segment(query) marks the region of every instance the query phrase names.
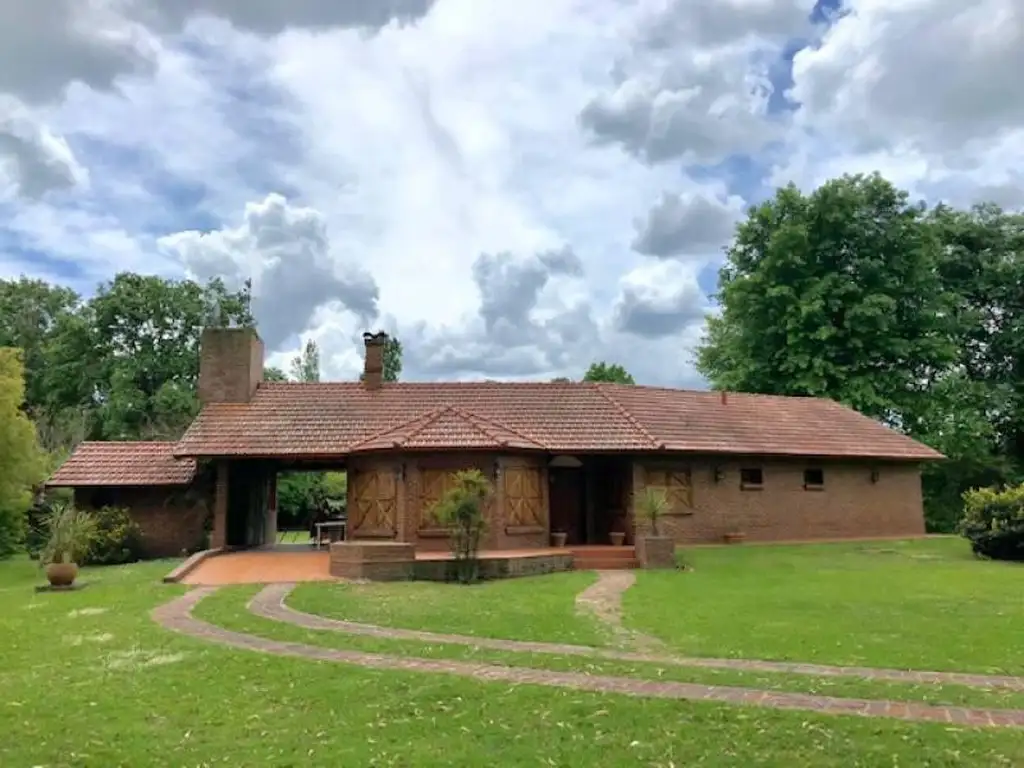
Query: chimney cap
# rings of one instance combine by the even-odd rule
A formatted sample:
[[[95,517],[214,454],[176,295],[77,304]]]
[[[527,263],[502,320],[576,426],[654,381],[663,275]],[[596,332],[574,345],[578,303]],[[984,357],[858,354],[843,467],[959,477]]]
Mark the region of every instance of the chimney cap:
[[[363,337],[364,343],[368,345],[379,344],[384,345],[389,339],[389,335],[384,331],[380,331],[373,333],[368,331],[363,333]]]

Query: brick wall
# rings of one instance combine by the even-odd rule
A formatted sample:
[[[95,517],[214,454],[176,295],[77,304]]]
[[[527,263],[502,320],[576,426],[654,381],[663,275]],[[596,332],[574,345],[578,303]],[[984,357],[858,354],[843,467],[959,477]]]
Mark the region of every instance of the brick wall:
[[[201,403],[244,403],[250,400],[258,384],[263,378],[264,348],[263,342],[253,330],[242,328],[206,328],[202,333],[200,349],[200,371],[198,387],[198,396]]]
[[[741,532],[751,541],[789,541],[923,535],[924,525],[919,466],[906,464],[817,462],[755,458],[750,459],[675,461],[667,465],[690,473],[692,507],[681,507],[659,521],[660,532],[673,537],[678,543],[700,543],[721,542],[726,533]],[[667,466],[665,461],[651,459],[634,462],[634,492],[642,492],[648,476]],[[761,468],[763,483],[761,490],[746,490],[741,487],[741,468]],[[825,485],[819,490],[805,490],[804,471],[809,468],[823,469]],[[644,520],[636,520],[638,532],[647,528]]]
[[[426,472],[437,470],[452,472],[473,468],[478,469],[495,482],[495,495],[487,510],[487,527],[481,549],[519,549],[545,547],[549,542],[546,464],[541,456],[505,456],[487,453],[439,453],[400,456],[362,457],[349,461],[350,471],[391,473],[397,484],[396,510],[393,528],[395,540],[413,543],[418,551],[448,551],[449,542],[446,532],[426,523],[429,503],[423,500],[423,482]],[[540,474],[540,486],[543,494],[541,525],[510,530],[507,524],[507,508],[502,474],[508,467],[535,466]],[[354,525],[349,532],[352,540],[380,537],[380,531],[365,531]],[[354,505],[354,485],[350,478],[348,502],[350,525],[352,525]]]
[[[85,509],[92,509],[102,506],[115,506],[127,509],[130,517],[140,529],[143,554],[147,558],[176,557],[185,552],[195,551],[203,546],[205,538],[204,525],[210,509],[209,500],[198,499],[198,504],[184,498],[185,487],[159,487],[104,488],[80,488],[75,490],[75,505]]]

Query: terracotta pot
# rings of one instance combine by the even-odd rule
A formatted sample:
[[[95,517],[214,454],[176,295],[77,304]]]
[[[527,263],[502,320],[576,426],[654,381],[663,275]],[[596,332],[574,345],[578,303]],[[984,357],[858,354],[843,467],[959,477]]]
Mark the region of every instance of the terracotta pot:
[[[624,542],[625,538],[625,532],[610,532],[610,539],[612,546],[622,546]]]
[[[742,542],[745,538],[745,534],[741,532],[734,532],[725,534],[724,539],[727,544],[737,544]]]
[[[553,532],[551,535],[551,540],[553,548],[564,548],[567,540],[567,533],[563,532]]]
[[[78,574],[78,566],[74,563],[52,563],[46,566],[46,576],[51,586],[58,587],[67,587],[73,584]]]

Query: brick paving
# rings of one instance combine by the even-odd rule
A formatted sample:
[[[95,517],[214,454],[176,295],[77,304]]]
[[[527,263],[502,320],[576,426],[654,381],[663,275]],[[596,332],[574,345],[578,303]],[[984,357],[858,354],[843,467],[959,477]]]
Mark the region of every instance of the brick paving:
[[[756,660],[674,656],[661,653],[627,651],[570,644],[520,641],[439,633],[379,626],[333,619],[298,611],[286,605],[285,599],[295,586],[291,584],[274,584],[268,586],[254,597],[249,606],[253,613],[264,618],[298,625],[308,629],[331,631],[388,639],[411,640],[434,644],[450,644],[516,652],[580,656],[618,661],[756,672],[791,674],[825,677],[852,677],[866,680],[931,685],[956,685],[975,688],[1008,690],[1024,692],[1024,677],[947,672],[923,671]]]
[[[455,661],[412,658],[312,646],[300,643],[283,642],[236,632],[209,624],[193,617],[190,610],[215,588],[200,587],[154,610],[153,618],[168,629],[228,646],[277,655],[352,664],[375,669],[452,674],[479,680],[548,686],[643,697],[716,702],[835,714],[846,714],[975,726],[1024,727],[1024,710],[1003,710],[935,706],[917,703],[852,699],[784,692],[773,692],[737,687],[711,686],[678,682],[646,680]]]

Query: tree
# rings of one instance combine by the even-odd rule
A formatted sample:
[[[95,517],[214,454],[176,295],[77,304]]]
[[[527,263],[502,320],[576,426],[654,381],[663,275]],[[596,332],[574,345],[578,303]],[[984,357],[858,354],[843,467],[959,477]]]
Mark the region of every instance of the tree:
[[[697,367],[716,388],[771,394],[829,396],[864,413],[896,424],[955,358],[956,346],[949,318],[951,306],[937,270],[942,244],[924,220],[922,207],[909,204],[905,195],[879,176],[847,176],[829,182],[807,196],[791,185],[778,191],[775,198],[753,208],[740,226],[719,277],[720,316],[709,318],[707,332],[697,352]]]
[[[383,380],[386,382],[398,382],[402,369],[402,361],[403,351],[401,343],[396,337],[389,337],[385,345],[383,352]]]
[[[603,382],[634,385],[635,381],[622,365],[615,363],[607,363],[602,361],[592,363],[583,377],[583,381],[590,382]]]
[[[80,362],[95,360],[93,393],[83,393],[95,407],[98,433],[107,439],[178,438],[194,417],[200,407],[195,395],[199,370],[199,339],[204,326],[253,326],[245,290],[230,293],[219,279],[203,285],[187,280],[179,281],[121,272],[111,283],[101,286],[76,320],[81,327],[69,329],[65,356]]]
[[[26,516],[33,499],[33,491],[43,479],[44,467],[43,458],[38,446],[34,425],[23,410],[25,395],[24,369],[21,351],[13,348],[0,348],[0,557],[7,557],[20,549],[25,533]]]
[[[476,582],[480,576],[479,545],[486,527],[486,507],[493,493],[493,486],[490,480],[478,469],[455,472],[452,485],[435,505],[432,510],[436,517],[450,531],[450,545],[453,556],[453,576],[461,583],[466,584]]]
[[[271,366],[265,368],[263,377],[264,381],[273,382],[284,382],[288,381],[288,377],[280,368]]]
[[[291,363],[291,378],[296,381],[303,382],[318,382],[320,378],[320,357],[319,348],[316,342],[308,339],[299,355],[295,356]]]

